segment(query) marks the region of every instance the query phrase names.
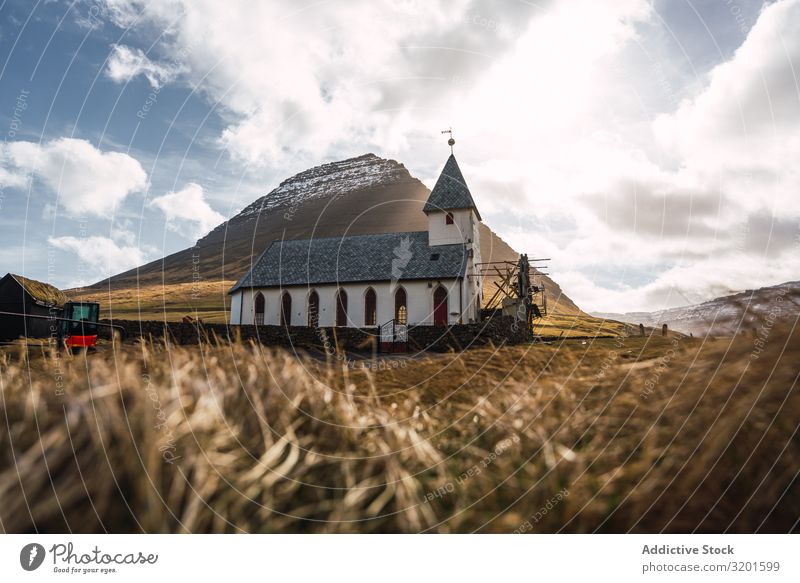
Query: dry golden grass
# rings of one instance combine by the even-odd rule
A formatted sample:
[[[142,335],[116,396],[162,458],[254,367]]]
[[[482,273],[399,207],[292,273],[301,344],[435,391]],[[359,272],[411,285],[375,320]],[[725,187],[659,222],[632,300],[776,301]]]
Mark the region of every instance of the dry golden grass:
[[[113,352],[62,359],[5,357],[0,372],[4,429],[0,434],[0,527],[7,532],[109,531],[114,532],[397,532],[786,531],[798,528],[800,490],[797,486],[800,332],[775,328],[756,360],[752,338],[706,341],[675,338],[627,338],[475,350],[463,353],[382,362],[383,371],[352,367],[336,357],[323,362],[249,344],[191,347],[125,345]]]
[[[227,310],[229,303],[227,292],[235,284],[235,280],[223,280],[219,281],[201,281],[190,283],[176,283],[149,285],[127,288],[114,288],[102,291],[90,290],[67,290],[70,298],[99,302],[101,309],[101,318],[113,317],[119,319],[144,320],[179,321],[185,316],[200,317],[206,322],[223,323],[227,321]]]
[[[567,313],[551,312],[542,318],[534,320],[534,332],[537,336],[551,338],[564,337],[568,338],[573,337],[618,336],[629,334],[638,334],[638,327],[630,324],[626,324],[612,320],[607,320],[596,318],[584,313]]]

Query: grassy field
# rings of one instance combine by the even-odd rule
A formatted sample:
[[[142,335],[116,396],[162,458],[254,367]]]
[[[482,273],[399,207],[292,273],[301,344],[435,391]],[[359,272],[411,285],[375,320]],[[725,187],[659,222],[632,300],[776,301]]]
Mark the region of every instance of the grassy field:
[[[112,316],[118,319],[179,321],[185,316],[199,317],[208,322],[223,323],[227,321],[227,309],[229,302],[227,291],[237,282],[227,281],[207,281],[188,283],[154,285],[126,288],[114,288],[103,291],[89,291],[67,290],[70,298],[99,302],[101,307],[101,318],[108,318]]]
[[[19,502],[0,505],[0,528],[6,532],[476,532],[785,532],[798,529],[800,490],[797,486],[800,331],[774,327],[763,344],[748,338],[705,340],[662,336],[563,341],[406,359],[362,360],[339,353],[321,359],[248,344],[173,347],[139,344],[103,345],[96,355],[57,358],[43,350],[0,355],[0,403],[7,426],[0,434],[0,498]]]
[[[551,338],[562,337],[574,337],[617,336],[628,335],[638,335],[638,327],[611,320],[602,320],[583,313],[550,313],[534,322],[534,333],[539,336]]]

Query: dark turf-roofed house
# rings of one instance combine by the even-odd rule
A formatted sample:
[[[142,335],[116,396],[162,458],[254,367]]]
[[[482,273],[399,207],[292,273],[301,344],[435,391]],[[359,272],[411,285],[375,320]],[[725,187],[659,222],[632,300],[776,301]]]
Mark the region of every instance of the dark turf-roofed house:
[[[52,285],[14,274],[8,273],[0,281],[0,312],[10,312],[34,316],[59,317],[61,309],[68,299],[65,294]],[[56,322],[45,319],[4,315],[0,315],[0,341],[10,341],[20,337],[39,338],[46,338],[55,333]]]
[[[412,325],[446,325],[479,321],[482,287],[476,264],[480,263],[479,213],[454,156],[450,155],[423,209],[428,219],[427,231],[363,235],[273,242],[254,263],[251,270],[231,289],[231,324],[265,324],[292,326],[333,326],[372,327],[391,322]]]

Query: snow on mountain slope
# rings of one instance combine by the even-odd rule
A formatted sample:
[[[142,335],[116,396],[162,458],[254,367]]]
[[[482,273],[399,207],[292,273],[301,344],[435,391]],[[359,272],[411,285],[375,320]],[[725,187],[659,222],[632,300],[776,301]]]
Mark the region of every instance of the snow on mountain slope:
[[[593,316],[635,324],[641,323],[646,326],[659,327],[666,323],[670,329],[688,334],[703,335],[729,335],[757,330],[766,323],[772,325],[778,321],[791,322],[796,321],[800,312],[800,280],[754,290],[749,290],[726,296],[713,299],[699,304],[652,312],[608,313],[592,313]]]
[[[409,173],[403,165],[393,160],[380,158],[370,153],[355,158],[324,164],[299,173],[284,181],[272,191],[249,205],[238,214],[242,217],[288,207],[317,198],[322,198],[340,195],[364,189],[412,179]]]

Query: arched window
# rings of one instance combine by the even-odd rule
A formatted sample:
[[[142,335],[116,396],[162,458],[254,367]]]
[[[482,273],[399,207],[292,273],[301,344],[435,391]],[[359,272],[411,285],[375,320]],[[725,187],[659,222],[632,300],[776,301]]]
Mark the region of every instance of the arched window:
[[[255,314],[254,319],[254,324],[259,325],[264,325],[265,301],[264,296],[260,291],[255,295],[254,302],[254,310]]]
[[[308,297],[308,326],[317,328],[319,325],[319,298],[318,293],[314,290],[312,290]]]
[[[394,319],[397,324],[407,324],[407,297],[405,289],[403,287],[399,287],[395,293],[395,302]]]
[[[341,288],[336,295],[336,326],[342,327],[347,326],[347,293]]]
[[[281,299],[280,322],[281,326],[291,326],[291,319],[292,301],[291,296],[288,291],[284,291],[282,295]]]
[[[365,305],[364,322],[365,326],[373,326],[376,324],[377,314],[377,298],[375,290],[371,287],[366,290],[365,297]]]
[[[439,326],[446,326],[448,323],[448,297],[447,290],[441,285],[434,290],[433,299],[434,306],[433,315],[434,325]]]

